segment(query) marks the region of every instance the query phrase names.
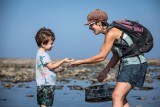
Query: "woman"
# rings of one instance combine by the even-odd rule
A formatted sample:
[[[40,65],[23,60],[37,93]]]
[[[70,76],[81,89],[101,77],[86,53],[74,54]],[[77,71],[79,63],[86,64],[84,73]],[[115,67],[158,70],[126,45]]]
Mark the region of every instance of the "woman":
[[[128,36],[128,34],[119,29],[114,27],[112,28],[111,29],[108,23],[107,24],[108,17],[107,13],[101,10],[97,9],[88,14],[87,18],[88,22],[87,21],[86,25],[89,25],[90,30],[92,30],[93,31],[95,35],[102,34],[106,35],[105,36],[104,43],[103,43],[101,48],[99,54],[96,55],[92,57],[81,60],[77,60],[71,63],[72,66],[77,66],[77,65],[94,63],[103,61],[104,60],[105,60],[111,50],[113,54],[113,55],[109,62],[102,72],[99,74],[98,79],[99,82],[103,82],[103,81],[106,77],[108,72],[117,64],[120,59],[121,63],[121,67],[118,74],[117,78],[117,82],[114,90],[112,94],[112,106],[115,107],[130,107],[129,103],[126,98],[128,94],[133,87],[137,87],[141,88],[142,87],[144,82],[145,76],[147,69],[148,66],[145,58],[144,55],[139,55],[134,57],[130,57],[124,58],[126,57],[121,58],[122,54],[122,49],[120,48],[121,47],[113,44],[118,43],[125,44],[127,41],[127,45],[131,45],[133,43],[132,39]],[[123,38],[126,42],[123,42],[122,39]]]

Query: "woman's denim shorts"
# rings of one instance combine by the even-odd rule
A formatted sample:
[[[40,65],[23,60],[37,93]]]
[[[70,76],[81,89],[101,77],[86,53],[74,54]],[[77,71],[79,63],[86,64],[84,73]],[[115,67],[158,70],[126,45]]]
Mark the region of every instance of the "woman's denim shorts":
[[[141,88],[143,87],[144,81],[148,66],[147,62],[140,64],[135,64],[123,66],[121,70],[119,72],[117,78],[117,82],[126,82],[130,83],[132,87],[136,87]]]

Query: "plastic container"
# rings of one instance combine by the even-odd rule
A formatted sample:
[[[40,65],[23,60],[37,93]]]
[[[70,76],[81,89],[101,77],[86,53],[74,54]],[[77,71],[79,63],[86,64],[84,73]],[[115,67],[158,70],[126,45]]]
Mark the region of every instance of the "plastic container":
[[[108,101],[112,100],[112,93],[114,89],[115,86],[113,85],[111,85],[107,83],[102,83],[104,84],[97,85],[93,85],[85,88],[85,101],[90,102],[95,102]]]

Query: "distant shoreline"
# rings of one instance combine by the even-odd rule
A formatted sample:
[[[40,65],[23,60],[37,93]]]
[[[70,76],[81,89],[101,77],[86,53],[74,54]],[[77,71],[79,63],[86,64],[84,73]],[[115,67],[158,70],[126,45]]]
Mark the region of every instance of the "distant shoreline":
[[[20,65],[25,64],[35,64],[35,59],[33,58],[0,58],[0,64],[22,64]],[[147,59],[148,64],[152,64],[151,65],[155,64],[158,65],[156,64],[160,65],[160,59],[156,59],[152,58],[151,59]],[[98,63],[104,63],[109,62],[109,59],[107,59],[101,62]],[[51,61],[56,62],[60,60],[62,59],[54,59]]]
[[[30,82],[34,80],[35,76],[35,59],[28,59],[10,58],[0,58],[0,81],[17,83],[18,82]],[[86,64],[74,67],[68,66],[68,63],[63,64],[63,65],[56,69],[55,69],[57,72],[57,76],[59,81],[63,81],[68,78],[73,78],[79,80],[90,80],[94,83],[98,82],[97,79],[96,79],[100,71],[102,71],[109,61],[110,60],[105,60],[103,61],[98,63],[90,64]],[[109,73],[107,79],[106,77],[106,81],[115,81],[116,73],[117,73],[119,64],[117,64]],[[158,67],[160,66],[160,59],[151,59],[147,60],[149,66]],[[64,73],[62,74],[58,72],[59,70],[62,71],[64,71]],[[52,59],[53,63],[58,61],[60,60],[53,60]],[[156,71],[158,70],[153,70]]]

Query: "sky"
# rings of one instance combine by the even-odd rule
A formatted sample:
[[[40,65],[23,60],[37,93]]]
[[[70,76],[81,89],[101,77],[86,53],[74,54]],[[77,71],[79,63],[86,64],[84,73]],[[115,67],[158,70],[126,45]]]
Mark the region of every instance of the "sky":
[[[54,47],[52,49],[49,53],[52,59],[61,59],[67,57],[77,59],[81,59],[90,57],[95,55],[99,53],[102,44],[104,40],[104,35],[100,34],[101,35],[96,35],[90,30],[89,30],[88,26],[84,26],[87,20],[87,15],[92,11],[96,9],[100,9],[106,12],[109,16],[108,21],[110,23],[115,20],[121,19],[125,19],[134,20],[139,22],[149,29],[153,36],[154,40],[154,47],[150,52],[145,54],[146,58],[151,59],[160,59],[160,24],[160,1],[158,0],[0,0],[0,58],[35,58],[38,47],[37,46],[34,38],[37,31],[42,27],[50,28],[55,33],[56,39],[54,43]],[[107,59],[111,58],[112,54],[110,53]]]

